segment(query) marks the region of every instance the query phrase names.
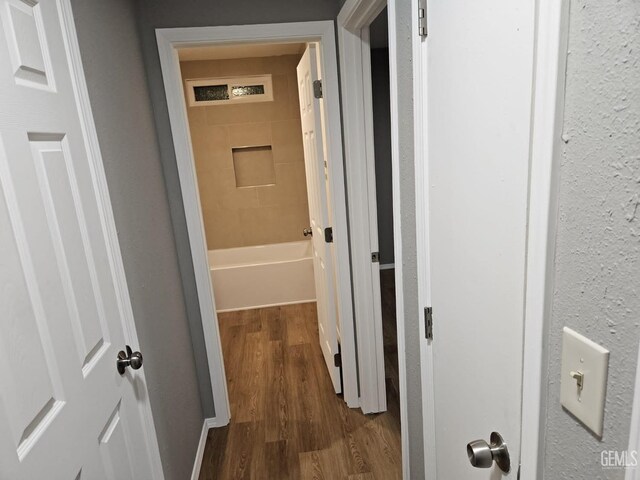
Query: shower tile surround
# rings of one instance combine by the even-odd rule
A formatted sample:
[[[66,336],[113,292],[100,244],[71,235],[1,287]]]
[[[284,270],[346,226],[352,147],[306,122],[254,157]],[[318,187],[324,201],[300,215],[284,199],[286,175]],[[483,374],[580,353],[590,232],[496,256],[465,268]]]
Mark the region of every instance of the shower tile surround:
[[[208,250],[297,241],[302,239],[302,230],[309,225],[306,184],[297,87],[296,68],[301,55],[285,55],[269,57],[181,62],[182,79],[231,77],[272,74],[274,101],[233,105],[197,106],[187,108],[202,207]],[[247,177],[234,169],[234,152],[242,152],[242,147],[270,147],[274,170],[264,169],[270,175],[275,172],[275,184],[252,186],[237,185],[237,175]],[[255,183],[268,183],[257,174]]]

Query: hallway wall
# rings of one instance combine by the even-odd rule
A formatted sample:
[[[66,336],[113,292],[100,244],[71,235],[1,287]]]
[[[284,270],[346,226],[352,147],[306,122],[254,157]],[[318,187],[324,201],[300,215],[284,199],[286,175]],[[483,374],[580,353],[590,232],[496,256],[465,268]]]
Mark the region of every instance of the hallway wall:
[[[208,250],[300,241],[305,240],[302,231],[310,225],[308,207],[304,158],[296,70],[302,54],[265,57],[181,62],[182,80],[230,77],[241,77],[245,75],[272,75],[273,101],[230,105],[188,106],[187,110]],[[271,166],[275,184],[237,187],[237,173],[232,148],[270,145]]]
[[[189,327],[182,288],[167,196],[136,24],[134,5],[130,0],[71,0],[85,74],[108,184],[141,351],[145,358],[144,369],[166,480],[184,480],[190,476],[203,422],[203,415]]]
[[[601,469],[602,450],[625,451],[628,444],[640,328],[640,156],[640,60],[640,4],[634,0],[572,0],[571,4],[564,126],[563,131],[565,141],[560,164],[559,216],[556,250],[555,292],[549,329],[548,414],[546,424],[545,479],[623,479],[624,469]],[[562,328],[565,324],[611,350],[606,400],[603,439],[598,439],[560,406],[560,373]]]
[[[176,162],[155,34],[155,28],[277,23],[302,21],[332,20],[336,18],[339,8],[337,0],[300,0],[293,2],[286,0],[272,0],[268,2],[256,2],[252,0],[220,0],[214,4],[205,0],[193,0],[189,2],[179,2],[172,0],[137,0],[138,25],[149,88],[154,111],[155,125],[160,144],[160,153],[166,187],[168,195],[175,240],[177,247],[182,280],[191,330],[202,402],[205,416],[214,416],[214,409],[197,293]]]

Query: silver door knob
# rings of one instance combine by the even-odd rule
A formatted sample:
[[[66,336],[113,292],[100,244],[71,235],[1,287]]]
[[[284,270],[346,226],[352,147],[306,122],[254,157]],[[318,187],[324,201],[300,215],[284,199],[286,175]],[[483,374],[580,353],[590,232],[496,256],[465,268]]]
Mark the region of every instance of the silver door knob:
[[[483,440],[477,440],[470,442],[467,446],[467,452],[471,465],[478,468],[490,468],[494,461],[502,471],[506,473],[510,471],[510,458],[507,446],[500,434],[496,432],[492,432],[490,438],[490,444]]]
[[[133,352],[130,346],[126,344],[126,351],[120,351],[117,356],[117,370],[120,375],[124,374],[127,367],[130,367],[135,370],[140,369],[143,363],[143,358],[140,352]]]
[[[310,236],[314,235],[313,234],[312,228],[308,227],[310,228],[304,228],[303,230],[303,234],[305,237]]]

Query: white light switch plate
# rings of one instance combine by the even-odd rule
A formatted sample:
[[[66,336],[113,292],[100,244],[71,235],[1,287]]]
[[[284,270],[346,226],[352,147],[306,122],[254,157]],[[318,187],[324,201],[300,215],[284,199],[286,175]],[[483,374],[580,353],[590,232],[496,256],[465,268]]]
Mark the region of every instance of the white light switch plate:
[[[563,332],[562,362],[561,373],[561,404],[598,436],[602,436],[608,367],[609,351],[592,341],[569,328],[564,327]],[[583,388],[579,388],[576,379],[571,376],[573,372],[583,373]]]

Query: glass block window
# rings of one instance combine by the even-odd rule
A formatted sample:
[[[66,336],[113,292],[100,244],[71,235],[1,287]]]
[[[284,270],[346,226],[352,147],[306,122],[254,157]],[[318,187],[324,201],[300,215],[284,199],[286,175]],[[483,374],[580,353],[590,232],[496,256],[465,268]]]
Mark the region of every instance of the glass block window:
[[[232,87],[232,94],[234,97],[250,95],[264,95],[265,91],[264,85],[252,85],[250,86],[236,86]]]
[[[250,76],[234,78],[189,79],[185,81],[187,98],[189,106],[204,106],[229,104],[273,101],[272,80],[271,75],[263,75],[259,76]]]
[[[223,85],[197,86],[193,87],[195,99],[197,102],[202,101],[208,101],[229,100],[229,90],[228,85]]]

